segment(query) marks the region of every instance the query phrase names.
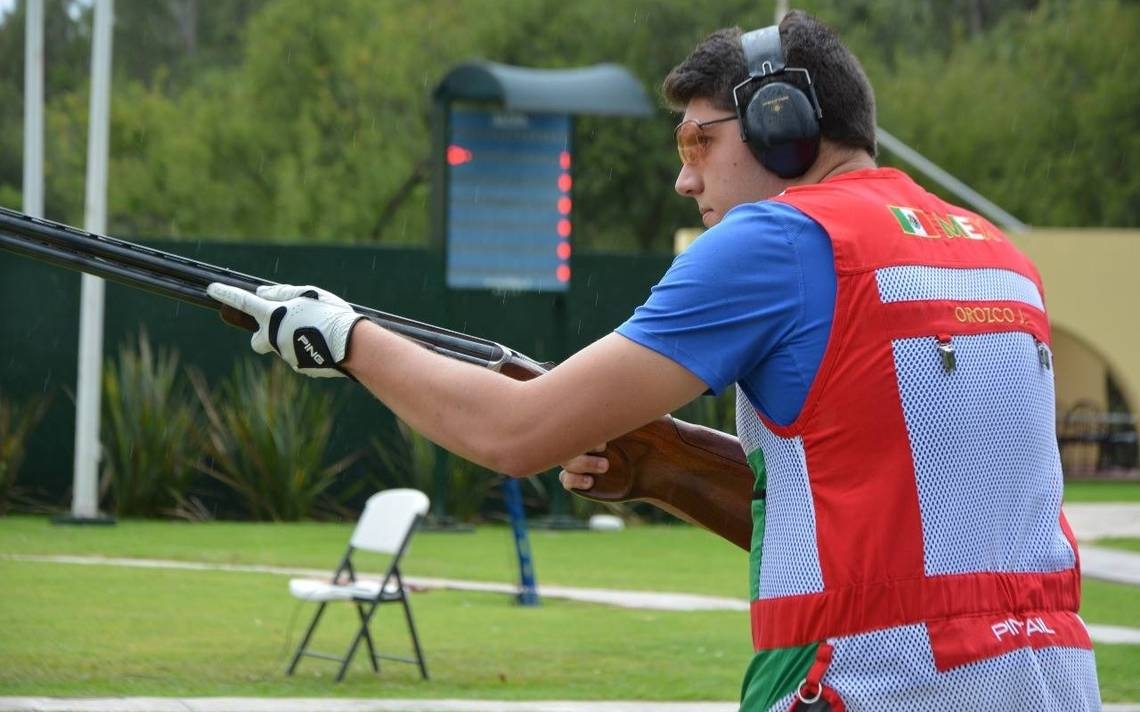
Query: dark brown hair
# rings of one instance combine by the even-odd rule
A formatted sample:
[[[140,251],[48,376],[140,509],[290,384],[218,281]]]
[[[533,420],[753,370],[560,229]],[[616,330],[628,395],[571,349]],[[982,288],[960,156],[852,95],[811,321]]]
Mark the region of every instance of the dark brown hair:
[[[822,113],[821,136],[845,146],[867,150],[872,156],[876,155],[875,130],[875,101],[872,87],[859,61],[828,26],[803,12],[795,10],[786,14],[778,27],[787,67],[805,68],[811,76]],[[716,30],[699,44],[687,58],[670,72],[663,82],[662,89],[665,99],[673,109],[681,110],[694,99],[706,99],[718,108],[734,112],[733,88],[749,76],[740,39],[742,32],[738,27]],[[742,99],[747,100],[764,82],[755,82],[742,91]],[[780,75],[779,80],[800,85],[801,80],[796,73]]]

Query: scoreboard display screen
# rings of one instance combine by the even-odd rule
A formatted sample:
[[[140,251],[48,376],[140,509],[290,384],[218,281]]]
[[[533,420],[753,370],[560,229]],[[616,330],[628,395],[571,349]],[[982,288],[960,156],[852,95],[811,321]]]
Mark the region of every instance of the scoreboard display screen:
[[[571,190],[570,117],[566,114],[530,114],[451,108],[448,139],[446,143],[446,275],[448,288],[566,292],[570,280]]]

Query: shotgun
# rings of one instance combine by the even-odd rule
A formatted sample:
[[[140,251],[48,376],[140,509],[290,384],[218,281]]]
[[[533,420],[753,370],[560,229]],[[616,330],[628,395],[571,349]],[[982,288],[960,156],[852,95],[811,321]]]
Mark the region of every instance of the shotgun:
[[[644,501],[709,530],[747,551],[751,546],[751,503],[754,477],[737,440],[730,435],[665,416],[609,443],[604,454],[611,461],[608,473],[595,477],[595,485],[588,490],[574,490],[577,495],[600,502]],[[14,253],[218,311],[225,322],[252,331],[258,327],[254,318],[217,302],[205,294],[208,283],[219,282],[253,291],[271,281],[122,240],[85,231],[0,207],[0,247]],[[481,366],[518,380],[534,379],[555,366],[550,363],[541,363],[496,342],[354,304],[351,308],[374,322],[444,356]]]

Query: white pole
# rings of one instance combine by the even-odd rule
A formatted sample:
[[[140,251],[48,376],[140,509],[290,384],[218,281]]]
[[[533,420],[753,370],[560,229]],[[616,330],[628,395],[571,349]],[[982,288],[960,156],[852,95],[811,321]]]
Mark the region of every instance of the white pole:
[[[37,217],[44,217],[43,154],[43,98],[44,94],[43,9],[43,0],[27,0],[26,19],[24,102],[23,211],[27,214]]]
[[[783,18],[789,11],[788,0],[776,0],[775,4],[774,23],[778,25]]]
[[[84,274],[81,283],[81,296],[75,449],[72,513],[74,519],[98,519],[98,493],[99,436],[104,315],[104,280]],[[106,191],[108,147],[111,42],[112,38],[113,0],[95,0],[91,79],[91,88],[85,211],[85,230],[101,234],[106,232]]]

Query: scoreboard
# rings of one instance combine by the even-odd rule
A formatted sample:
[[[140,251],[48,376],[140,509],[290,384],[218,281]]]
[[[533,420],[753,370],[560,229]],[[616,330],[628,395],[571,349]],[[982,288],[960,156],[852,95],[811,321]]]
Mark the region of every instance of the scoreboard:
[[[451,107],[446,150],[446,279],[449,288],[565,292],[570,280],[572,189],[570,140],[572,123],[569,114],[538,114],[490,111]]]

